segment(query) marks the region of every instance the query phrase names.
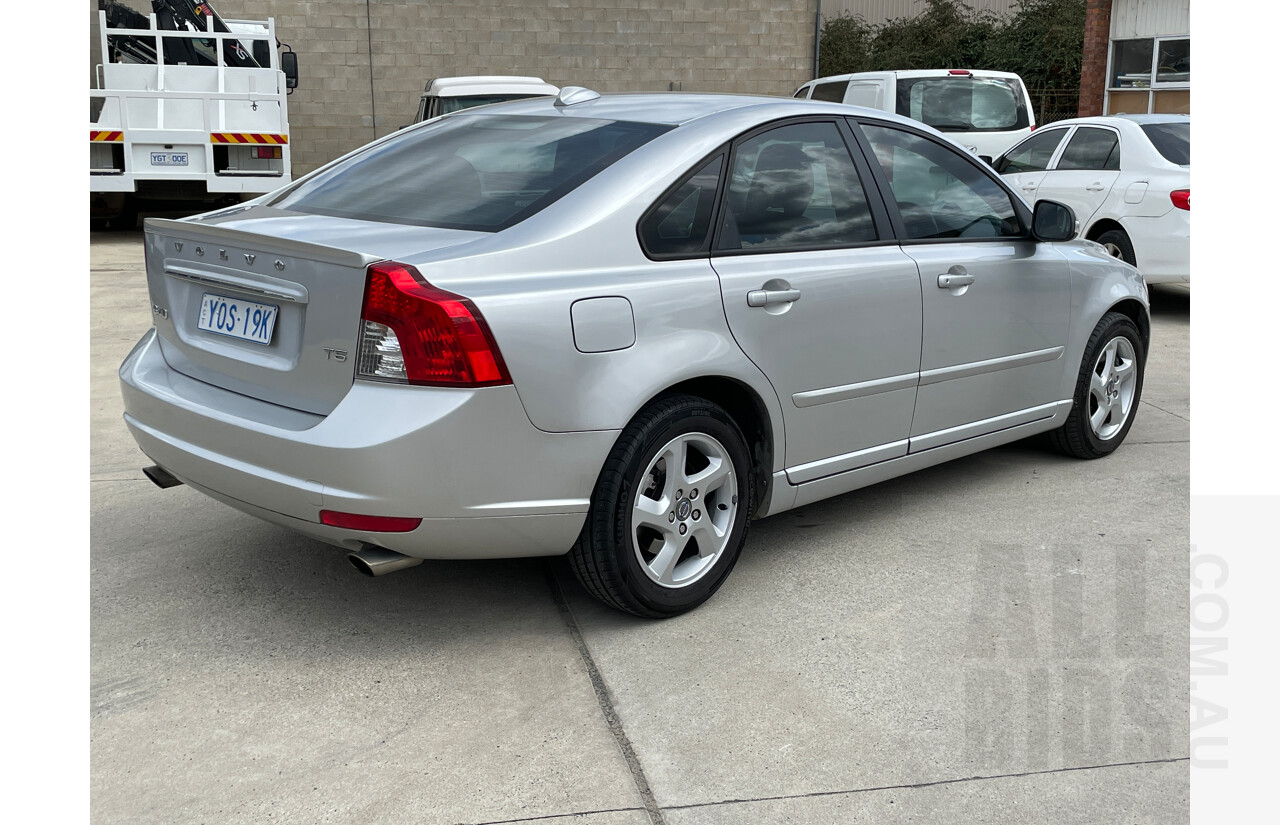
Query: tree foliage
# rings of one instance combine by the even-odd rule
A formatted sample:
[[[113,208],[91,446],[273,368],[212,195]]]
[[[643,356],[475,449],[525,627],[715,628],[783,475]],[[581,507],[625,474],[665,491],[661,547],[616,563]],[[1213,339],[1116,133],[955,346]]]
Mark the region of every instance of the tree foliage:
[[[1018,0],[1006,18],[987,11],[978,11],[961,0],[925,0],[922,13],[872,26],[859,16],[844,15],[824,20],[820,42],[820,77],[864,71],[946,68],[986,69],[1019,73],[1030,89],[1079,92],[1086,0]]]

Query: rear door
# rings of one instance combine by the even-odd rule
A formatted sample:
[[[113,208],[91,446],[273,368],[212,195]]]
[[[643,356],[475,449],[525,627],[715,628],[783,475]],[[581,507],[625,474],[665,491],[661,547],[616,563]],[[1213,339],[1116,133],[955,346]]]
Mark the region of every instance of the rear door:
[[[852,134],[842,119],[805,119],[750,132],[735,142],[729,164],[730,176],[721,201],[711,262],[720,280],[726,317],[737,343],[769,379],[783,404],[786,436],[785,467],[794,484],[906,454],[920,356],[921,304],[918,269],[892,238],[886,209],[868,182],[870,170],[860,152],[849,153]]]
[[[1121,148],[1118,131],[1109,127],[1083,125],[1076,128],[1059,154],[1055,164],[1045,175],[1039,186],[1038,198],[1058,201],[1072,207],[1082,230],[1090,225],[1093,217],[1106,199],[1119,176]]]
[[[1048,244],[1035,243],[1026,231],[1029,214],[996,179],[992,171],[955,146],[906,127],[869,120],[859,120],[870,154],[877,158],[882,189],[892,195],[891,213],[905,252],[919,265],[923,305],[923,330],[919,388],[911,432],[912,453],[1051,416],[1061,383],[1071,310],[1070,273],[1064,257]]]
[[[1006,178],[1010,185],[1020,193],[1028,203],[1033,205],[1039,196],[1039,188],[1053,159],[1056,155],[1070,129],[1066,127],[1039,131],[1013,148],[994,162],[995,171]]]

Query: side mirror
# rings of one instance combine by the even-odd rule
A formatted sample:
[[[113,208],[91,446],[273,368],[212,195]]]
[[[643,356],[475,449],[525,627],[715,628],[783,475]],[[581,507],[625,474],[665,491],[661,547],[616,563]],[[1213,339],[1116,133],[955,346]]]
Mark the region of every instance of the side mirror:
[[[1053,242],[1068,241],[1076,237],[1076,216],[1071,208],[1058,202],[1049,200],[1040,200],[1034,205],[1032,232],[1033,237],[1039,241],[1049,241]]]
[[[283,52],[280,56],[280,65],[281,69],[285,75],[286,84],[286,88],[291,89],[297,88],[299,79],[297,55],[294,51]]]

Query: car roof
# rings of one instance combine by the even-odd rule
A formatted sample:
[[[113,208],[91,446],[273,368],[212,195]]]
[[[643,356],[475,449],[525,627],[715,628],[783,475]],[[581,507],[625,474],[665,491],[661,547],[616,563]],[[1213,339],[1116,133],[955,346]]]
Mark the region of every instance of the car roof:
[[[621,93],[605,95],[577,104],[557,106],[553,98],[537,98],[490,105],[482,108],[485,114],[576,116],[612,120],[644,122],[677,126],[713,116],[750,109],[761,109],[760,116],[772,119],[805,114],[858,114],[899,122],[920,128],[920,123],[888,112],[843,104],[786,97],[689,93]],[[465,110],[446,117],[455,117],[478,110]]]
[[[881,79],[893,77],[901,78],[946,77],[953,76],[951,71],[966,72],[975,77],[994,77],[1010,79],[1020,79],[1019,74],[993,70],[967,69],[917,69],[913,70],[883,71],[877,72],[862,72],[824,77],[808,81],[803,86],[829,82],[838,82],[853,79]]]
[[[1189,115],[1149,114],[1139,114],[1133,115],[1119,114],[1066,119],[1040,125],[1040,129],[1078,125],[1109,125],[1115,127],[1127,127],[1131,124],[1136,125],[1164,123],[1189,123]]]
[[[531,93],[556,94],[560,89],[538,77],[524,76],[459,76],[453,77],[436,78],[428,83],[423,96],[437,95],[441,96],[467,94],[506,93]]]

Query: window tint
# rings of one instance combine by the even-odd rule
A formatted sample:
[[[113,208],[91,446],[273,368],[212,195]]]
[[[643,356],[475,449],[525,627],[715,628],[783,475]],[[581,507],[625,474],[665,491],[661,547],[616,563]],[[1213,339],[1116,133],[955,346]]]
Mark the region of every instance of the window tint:
[[[272,201],[272,205],[295,211],[393,223],[488,231],[499,231],[539,211],[637,147],[672,127],[662,125],[571,117],[527,117],[462,113],[396,136],[303,181]]]
[[[744,141],[735,152],[718,249],[792,249],[828,247],[876,240],[877,234],[863,186],[838,128],[834,123],[802,123],[777,128]]]
[[[1189,122],[1184,123],[1165,123],[1143,124],[1141,128],[1157,150],[1164,158],[1173,163],[1183,165],[1190,165],[1190,129]]]
[[[845,92],[848,85],[847,80],[842,82],[822,83],[814,86],[811,99],[816,100],[830,102],[843,102]]]
[[[704,249],[710,225],[718,183],[723,164],[723,156],[718,156],[688,178],[651,209],[640,224],[640,235],[643,246],[650,255],[659,256],[696,253]]]
[[[1054,129],[1037,133],[1013,149],[996,163],[996,171],[1001,174],[1011,174],[1046,170],[1054,152],[1068,130],[1064,129]]]
[[[898,129],[864,124],[862,128],[887,178],[903,220],[907,237],[913,239],[1012,237],[1024,234],[1010,197],[1000,186],[961,154],[959,150]]]
[[[1109,129],[1082,127],[1077,129],[1058,162],[1056,170],[1118,170],[1120,157],[1117,134]]]
[[[1015,79],[987,78],[957,75],[933,78],[899,79],[897,87],[897,113],[924,123],[944,132],[1002,131],[1026,128],[1030,125],[1022,85]]]

